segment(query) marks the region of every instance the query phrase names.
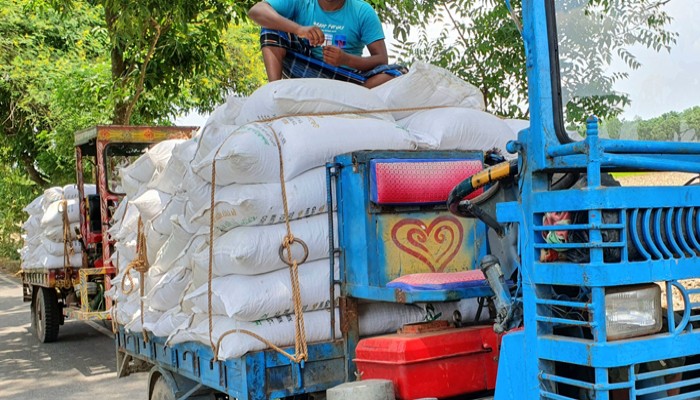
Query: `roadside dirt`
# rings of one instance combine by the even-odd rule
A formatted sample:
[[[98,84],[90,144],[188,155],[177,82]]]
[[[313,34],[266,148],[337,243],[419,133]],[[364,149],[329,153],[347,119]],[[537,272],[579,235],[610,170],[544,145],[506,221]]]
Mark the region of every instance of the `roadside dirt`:
[[[0,272],[13,276],[17,275],[20,270],[20,262],[16,260],[0,259]]]

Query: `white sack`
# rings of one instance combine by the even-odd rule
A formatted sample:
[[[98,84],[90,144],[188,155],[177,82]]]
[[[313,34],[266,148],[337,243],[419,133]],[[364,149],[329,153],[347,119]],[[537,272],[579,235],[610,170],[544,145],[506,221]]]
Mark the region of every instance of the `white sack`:
[[[121,187],[126,196],[125,197],[131,198],[135,198],[141,195],[147,188],[145,184],[139,181],[124,173],[120,172]]]
[[[76,184],[70,184],[63,187],[63,199],[76,199],[80,198],[78,188]],[[96,186],[93,184],[84,184],[83,188],[85,197],[96,194],[97,192]]]
[[[184,179],[190,164],[194,157],[197,146],[196,142],[192,140],[188,140],[178,144],[174,147],[172,156],[162,171],[156,173],[147,186],[150,189],[155,189],[170,194],[174,194],[182,190],[186,183]]]
[[[187,201],[185,205],[185,211],[183,215],[177,217],[178,221],[184,230],[192,234],[195,234],[205,227],[209,231],[209,223],[204,224],[194,221],[193,222],[195,212],[194,208],[191,202]]]
[[[212,308],[213,314],[220,314],[243,321],[255,321],[287,314],[293,313],[291,280],[289,269],[285,269],[254,276],[230,275],[218,278],[212,280]],[[330,304],[329,281],[329,259],[321,259],[307,264],[303,264],[298,268],[300,289],[303,308],[305,312],[328,308]],[[203,313],[208,312],[208,282],[185,297],[186,301],[191,301],[195,307],[193,311]],[[338,298],[339,290],[334,293]],[[337,272],[338,261],[335,264]]]
[[[117,233],[112,236],[118,241],[119,241],[136,234],[138,229],[138,225],[139,213],[138,208],[133,205],[127,205],[124,216],[120,221],[116,222],[113,228],[117,228]]]
[[[172,267],[175,262],[182,254],[184,252],[188,251],[188,245],[193,235],[182,228],[182,227],[177,218],[173,223],[172,227],[173,227],[171,235],[159,250],[157,254],[155,262],[151,266],[149,271],[155,271],[154,273],[160,274],[164,273]]]
[[[134,259],[136,255],[137,237],[137,233],[135,230],[133,233],[122,238],[115,243],[115,247],[116,251],[120,252],[124,252],[124,255],[133,259]]]
[[[64,255],[57,256],[46,253],[40,257],[40,263],[41,267],[47,269],[51,269],[64,268]],[[76,253],[69,258],[69,262],[70,266],[75,267],[82,267],[82,253]]]
[[[139,293],[140,275],[138,271],[131,269],[128,273],[131,278],[130,280],[126,275],[126,266],[120,270],[120,271],[111,281],[112,286],[109,290],[105,292],[105,296],[110,298],[119,302],[118,306],[121,306],[122,302],[128,301],[129,297]]]
[[[161,311],[155,310],[144,307],[144,311],[143,324],[142,323],[141,312],[140,308],[134,315],[132,320],[124,327],[127,332],[143,332],[143,325],[156,323],[164,313]]]
[[[194,162],[199,162],[215,148],[219,146],[222,141],[239,127],[235,122],[246,99],[234,96],[229,96],[224,104],[217,107],[209,117],[194,139],[197,142],[196,153],[194,157]]]
[[[117,268],[126,268],[130,263],[136,259],[136,241],[128,241],[126,245],[115,246],[116,251],[112,255],[111,259]]]
[[[45,190],[42,196],[42,209],[45,211],[51,204],[55,202],[63,199],[63,187],[52,187]]]
[[[22,210],[31,216],[39,215],[42,214],[44,210],[43,210],[42,206],[44,195],[42,194],[36,198],[26,206]]]
[[[62,241],[64,234],[63,227],[62,223],[59,225],[49,226],[43,229],[43,233],[47,239],[55,242]],[[70,223],[69,230],[71,234],[71,238],[76,238],[75,232],[77,228],[79,230],[80,226],[79,222]]]
[[[147,251],[147,257],[149,264],[155,263],[157,255],[159,251],[168,239],[169,235],[164,235],[158,232],[153,229],[150,223],[144,225],[146,239]]]
[[[157,321],[147,321],[143,323],[143,328],[158,337],[167,337],[172,334],[178,329],[189,324],[192,318],[192,314],[188,314],[181,311],[179,307],[175,307],[163,313]]]
[[[463,322],[473,322],[475,318],[478,307],[477,299],[465,299],[457,302],[422,304],[415,304],[411,305],[395,303],[380,303],[376,302],[360,304],[358,309],[360,332],[362,336],[369,336],[395,332],[406,324],[426,321],[431,317],[438,320],[452,321],[455,309],[460,312]]]
[[[149,307],[155,310],[166,311],[176,306],[180,301],[182,295],[191,278],[191,271],[184,267],[172,269],[163,274],[157,282],[149,291],[146,295],[145,302]]]
[[[243,185],[235,184],[216,188],[215,199],[216,204],[214,219],[215,228],[226,231],[238,226],[274,224],[284,222],[284,210],[280,182],[274,183]],[[327,197],[326,192],[326,174],[325,167],[319,167],[306,172],[292,179],[285,182],[289,215],[290,219],[297,219],[326,212]],[[211,184],[206,184],[189,193],[194,207],[199,207],[191,221],[200,225],[209,225],[209,216],[211,189]]]
[[[223,316],[213,316],[213,339],[215,344],[224,332],[235,329],[247,330],[257,334],[278,346],[286,346],[294,344],[294,317],[290,315],[254,322],[242,322]],[[234,333],[226,336],[223,341],[218,354],[220,359],[227,359],[239,357],[250,351],[264,350],[267,346],[252,336],[242,333]],[[308,342],[328,340],[330,336],[330,310],[319,310],[304,314],[306,338]],[[168,341],[170,345],[191,341],[197,341],[204,344],[209,344],[209,323],[207,318],[198,318],[193,321],[193,327],[179,331],[170,337]],[[339,319],[336,318],[336,337],[341,337],[339,326]]]
[[[361,111],[381,110],[386,108],[385,104],[378,96],[368,89],[358,85],[341,81],[317,78],[304,78],[306,79],[283,80],[275,81],[263,86],[254,92],[244,104],[236,121],[237,125],[244,125],[248,123],[271,118],[283,116],[335,112],[345,112],[350,113]],[[392,120],[391,116],[387,114],[373,114],[371,116]]]
[[[125,325],[131,322],[136,314],[140,312],[140,300],[137,292],[131,294],[126,301],[119,302],[115,306],[115,310],[116,310],[113,314],[117,322],[122,325]]]
[[[64,257],[65,250],[64,241],[53,241],[45,237],[40,240],[41,241],[45,252],[51,255]],[[74,253],[81,253],[82,249],[81,245],[79,241],[72,241],[71,243]]]
[[[410,131],[419,135],[431,136],[439,143],[436,149],[441,150],[478,150],[485,151],[495,148],[500,149],[505,157],[514,157],[506,152],[506,144],[511,140],[515,140],[515,135],[508,125],[499,118],[491,114],[478,110],[463,108],[444,108],[419,112],[398,122]]]
[[[107,230],[113,236],[118,233],[121,222],[125,217],[128,206],[128,198],[124,197],[119,203],[117,207],[114,211],[112,215],[112,220],[111,227]]]
[[[166,166],[172,155],[174,147],[185,140],[179,139],[172,139],[159,142],[149,149],[134,162],[130,165],[120,169],[120,176],[127,195],[134,197],[132,191],[138,186],[134,181],[148,184],[157,172],[161,172]]]
[[[515,133],[516,137],[521,130],[528,129],[530,125],[530,121],[528,120],[516,119],[504,119],[503,122],[511,128],[511,130]]]
[[[63,219],[64,203],[66,208],[68,217],[69,223],[75,223],[79,222],[80,215],[79,210],[79,205],[77,199],[70,199],[72,200],[61,201],[57,201],[50,204],[47,208],[41,220],[41,226],[45,228],[50,227],[63,226]]]
[[[33,233],[38,233],[41,229],[41,223],[42,213],[38,213],[40,214],[35,214],[30,216],[25,222],[22,226],[22,228],[25,232],[35,234]]]
[[[292,117],[280,119],[270,123],[251,123],[240,128],[223,143],[218,153],[214,150],[201,162],[193,166],[194,171],[205,180],[211,181],[212,161],[216,154],[216,184],[221,185],[228,185],[232,183],[270,183],[280,181],[279,156],[274,132],[276,132],[282,147],[285,180],[289,180],[310,169],[321,166],[337,155],[358,150],[411,150],[417,148],[417,143],[405,130],[391,122],[349,115],[326,117]]]
[[[173,229],[172,220],[178,216],[184,214],[187,199],[182,194],[178,194],[171,197],[164,207],[152,220],[153,229],[162,234],[166,235],[170,235]]]
[[[29,237],[25,237],[24,239],[24,243],[25,247],[29,247],[30,248],[35,249],[42,245],[42,242],[47,239],[46,237],[40,234],[36,234],[36,235]]]
[[[149,182],[155,172],[155,165],[152,159],[147,154],[143,154],[131,164],[126,167],[120,169],[119,173],[123,183],[128,183],[128,185],[124,185],[124,188],[136,186],[135,181],[143,183]]]
[[[185,141],[184,139],[172,139],[170,140],[165,140],[157,143],[147,150],[146,154],[151,160],[154,166],[154,172],[159,172],[163,170],[172,156],[174,151],[174,148]]]
[[[231,274],[254,275],[281,269],[287,266],[279,257],[278,250],[287,231],[284,223],[274,225],[236,228],[214,239],[213,264],[213,272],[217,277]],[[304,241],[309,249],[307,261],[312,261],[328,257],[329,246],[328,221],[328,216],[325,214],[293,221],[289,225],[295,237]],[[209,249],[207,245],[199,252],[194,254],[193,260],[198,269],[208,270],[209,258]],[[302,246],[296,243],[292,247],[292,254],[297,260],[301,260],[303,256]]]
[[[464,81],[447,70],[427,63],[415,62],[407,74],[393,79],[371,90],[386,103],[387,108],[394,109],[439,106],[449,106],[462,107],[483,110],[485,106],[483,95],[478,88]],[[410,116],[414,111],[397,111],[392,114],[396,120]]]
[[[32,244],[24,246],[20,251],[21,259],[21,267],[23,270],[36,269],[42,269],[41,260],[45,252],[42,246],[40,240],[38,244]]]
[[[153,189],[145,191],[141,196],[130,201],[131,204],[137,208],[144,222],[150,221],[160,213],[161,213],[167,203],[171,200],[172,196],[166,193]]]

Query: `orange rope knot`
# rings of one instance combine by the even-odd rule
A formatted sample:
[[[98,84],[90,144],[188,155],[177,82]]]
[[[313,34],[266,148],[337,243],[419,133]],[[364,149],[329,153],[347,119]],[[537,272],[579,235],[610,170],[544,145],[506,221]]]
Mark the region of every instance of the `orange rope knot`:
[[[136,285],[135,284],[133,278],[130,273],[130,272],[132,268],[130,264],[125,270],[124,273],[123,278],[121,282],[121,289],[124,295],[128,295],[132,293],[134,290]],[[126,285],[128,280],[128,289]]]
[[[142,274],[144,274],[148,272],[149,266],[148,262],[149,261],[138,258],[129,263],[127,269],[133,269]]]

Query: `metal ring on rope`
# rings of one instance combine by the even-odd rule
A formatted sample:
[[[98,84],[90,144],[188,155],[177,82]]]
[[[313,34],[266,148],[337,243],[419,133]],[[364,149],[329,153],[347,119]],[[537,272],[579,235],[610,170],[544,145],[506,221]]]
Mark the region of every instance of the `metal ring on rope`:
[[[303,258],[299,261],[297,261],[297,265],[303,264],[307,259],[309,254],[309,250],[307,244],[302,240],[298,238],[294,237],[291,243],[286,243],[286,241],[280,245],[278,253],[279,256],[282,261],[289,266],[293,266],[293,261],[288,261],[293,258],[291,256],[291,244],[296,243],[302,246],[304,253]],[[285,257],[284,251],[286,248],[289,254]]]

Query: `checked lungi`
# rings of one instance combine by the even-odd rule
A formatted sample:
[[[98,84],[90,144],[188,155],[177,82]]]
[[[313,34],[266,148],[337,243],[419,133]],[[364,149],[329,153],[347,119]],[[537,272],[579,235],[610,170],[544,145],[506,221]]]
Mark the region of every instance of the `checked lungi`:
[[[365,83],[367,79],[377,74],[384,73],[394,76],[400,76],[408,72],[405,67],[398,65],[380,65],[368,71],[361,71],[340,67],[333,66],[315,58],[311,54],[311,48],[307,41],[300,38],[294,34],[262,28],[260,40],[261,47],[271,46],[285,48],[287,52],[283,62],[283,78],[324,78],[349,82],[361,85]]]

